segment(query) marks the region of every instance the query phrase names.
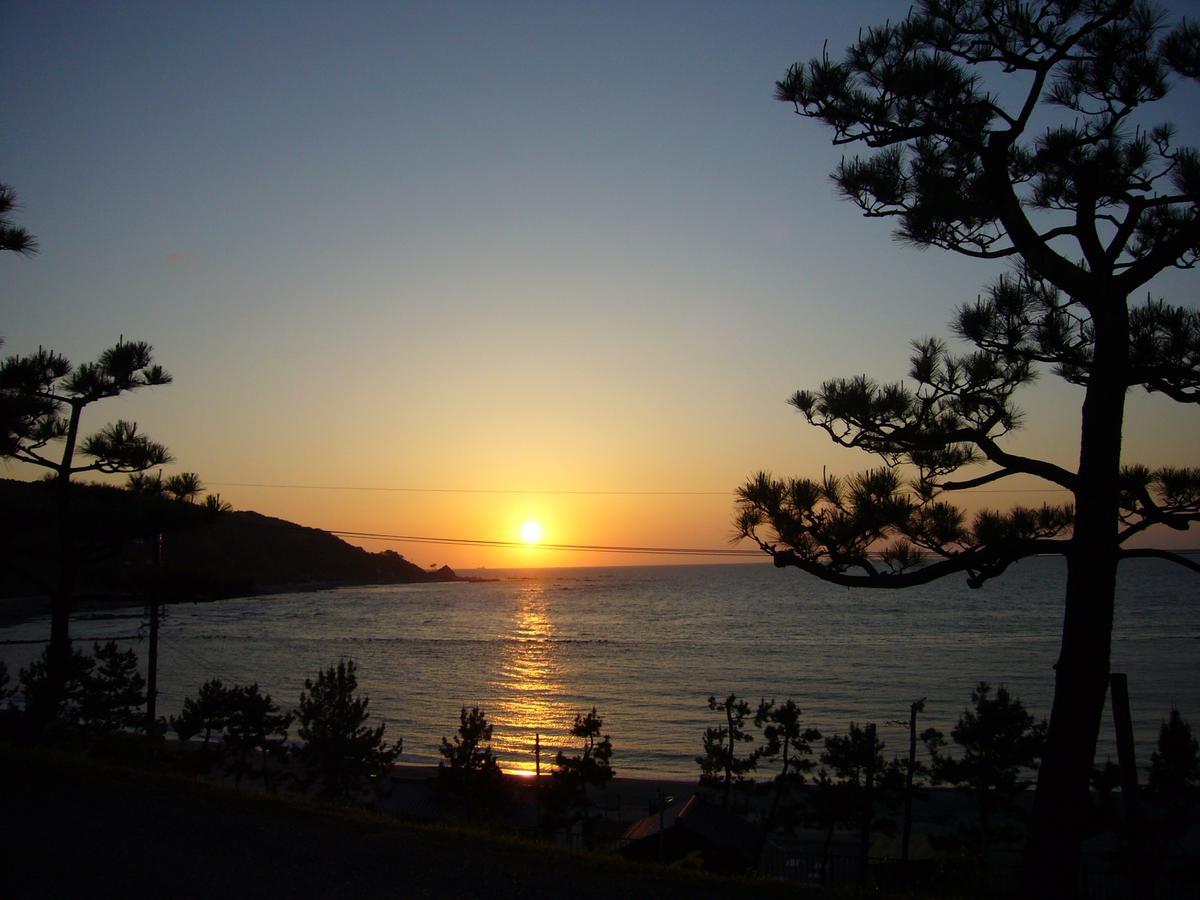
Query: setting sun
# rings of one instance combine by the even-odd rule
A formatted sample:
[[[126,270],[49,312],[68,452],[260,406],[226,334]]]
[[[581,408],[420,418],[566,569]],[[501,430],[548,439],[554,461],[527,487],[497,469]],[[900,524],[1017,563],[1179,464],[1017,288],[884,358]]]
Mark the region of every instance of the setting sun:
[[[524,523],[521,527],[521,538],[527,543],[534,544],[541,541],[543,534],[542,526],[536,521],[531,520]]]

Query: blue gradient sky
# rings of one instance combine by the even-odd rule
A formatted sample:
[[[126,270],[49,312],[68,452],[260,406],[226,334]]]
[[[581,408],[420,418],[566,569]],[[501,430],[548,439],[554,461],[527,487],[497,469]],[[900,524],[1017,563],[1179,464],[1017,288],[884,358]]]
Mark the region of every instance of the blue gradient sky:
[[[905,14],[905,3],[296,3],[7,3],[0,15],[0,179],[16,188],[24,206],[17,218],[41,240],[35,259],[0,258],[0,329],[10,353],[47,345],[81,361],[124,335],[149,340],[177,383],[96,409],[88,424],[133,417],[234,504],[328,528],[513,540],[524,518],[542,518],[548,542],[721,547],[729,536],[730,498],[400,494],[235,487],[247,483],[544,490],[731,490],[758,467],[794,475],[858,469],[872,461],[834,449],[784,404],[791,392],[839,374],[896,378],[906,371],[910,338],[941,333],[954,305],[972,298],[1001,267],[895,244],[885,223],[866,220],[836,196],[826,176],[841,154],[825,130],[772,99],[773,84],[793,61],[846,46],[861,27]],[[1149,463],[1192,463],[1200,432],[1195,413],[1138,393],[1131,407],[1128,457]],[[1023,398],[1031,426],[1016,447],[1073,464],[1079,393],[1047,378]],[[396,547],[418,562],[588,564],[625,560],[533,552],[508,553]],[[1183,86],[1162,114],[1195,134],[1196,90]],[[1154,294],[1193,303],[1196,284],[1190,273],[1160,279]],[[988,503],[1041,502],[1041,495],[995,495]]]

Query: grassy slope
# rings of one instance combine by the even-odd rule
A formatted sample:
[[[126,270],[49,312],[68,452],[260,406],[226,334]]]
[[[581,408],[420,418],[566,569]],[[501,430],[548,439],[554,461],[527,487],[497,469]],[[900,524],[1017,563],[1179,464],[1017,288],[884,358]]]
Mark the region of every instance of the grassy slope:
[[[209,784],[151,770],[112,767],[58,754],[2,748],[0,752],[0,793],[4,810],[0,839],[6,860],[0,872],[5,897],[332,897],[467,897],[512,898],[737,897],[822,897],[777,884],[712,878],[696,873],[627,864],[617,859],[460,830],[410,824],[382,816],[293,801]]]

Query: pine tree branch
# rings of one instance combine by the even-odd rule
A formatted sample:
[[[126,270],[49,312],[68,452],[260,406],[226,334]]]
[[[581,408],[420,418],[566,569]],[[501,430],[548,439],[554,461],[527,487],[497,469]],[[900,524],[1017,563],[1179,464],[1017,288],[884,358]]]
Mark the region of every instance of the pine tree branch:
[[[824,581],[842,586],[882,589],[901,589],[930,583],[950,575],[962,572],[969,573],[968,584],[975,589],[992,577],[999,574],[1013,562],[1036,555],[1064,555],[1069,542],[1065,540],[1030,539],[1007,542],[1001,546],[972,548],[917,569],[896,572],[882,570],[868,563],[863,567],[868,574],[854,575],[832,569],[818,560],[808,559],[791,549],[779,549],[765,542],[758,541],[761,548],[771,555],[777,568],[794,567],[813,575]]]
[[[983,486],[1016,474],[1026,474],[1013,469],[1006,468],[976,478],[958,482],[944,482],[936,484],[938,488],[945,491],[952,491],[967,490]]]
[[[1200,574],[1200,563],[1179,554],[1164,549],[1148,548],[1138,548],[1120,551],[1120,559],[1147,558],[1162,559],[1176,564]]]
[[[1166,239],[1158,243],[1147,253],[1136,260],[1114,279],[1118,290],[1124,295],[1129,295],[1149,281],[1164,269],[1173,266],[1190,251],[1194,252],[1200,244],[1200,219],[1194,211],[1191,222]]]
[[[33,452],[31,448],[26,446],[18,446],[10,455],[19,461],[49,469],[58,470],[60,465],[44,458]]]
[[[965,431],[962,440],[971,442],[980,448],[990,461],[997,463],[1013,473],[1021,473],[1034,475],[1074,492],[1078,480],[1076,474],[1047,461],[1011,454],[1001,449],[991,437],[981,433]]]

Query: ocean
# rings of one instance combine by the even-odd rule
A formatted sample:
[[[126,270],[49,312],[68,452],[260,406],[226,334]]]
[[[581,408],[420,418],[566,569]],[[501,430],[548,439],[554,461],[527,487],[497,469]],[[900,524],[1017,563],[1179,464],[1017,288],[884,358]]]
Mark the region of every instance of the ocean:
[[[614,747],[613,765],[621,777],[694,778],[703,729],[722,720],[706,708],[709,695],[796,700],[809,724],[827,734],[844,732],[850,722],[876,722],[889,754],[906,753],[909,703],[927,698],[919,726],[951,730],[979,680],[1005,685],[1039,718],[1049,714],[1062,614],[1065,565],[1055,558],[1026,559],[977,591],[955,578],[903,591],[848,590],[769,564],[477,571],[468,574],[497,579],[488,582],[378,586],[275,595],[169,607],[161,632],[159,710],[173,715],[203,681],[256,682],[286,709],[295,706],[306,678],[344,658],[357,663],[360,690],[370,697],[370,711],[387,722],[387,737],[404,739],[403,763],[435,764],[441,737],[454,734],[461,706],[481,706],[495,727],[494,744],[506,771],[533,771],[537,742],[545,772],[559,748],[570,748],[573,717],[595,706]],[[1111,667],[1128,675],[1139,765],[1147,767],[1161,723],[1176,706],[1200,731],[1200,577],[1155,559],[1125,562],[1120,579]],[[117,637],[145,656],[141,610],[79,614],[72,633],[84,645]],[[48,637],[48,618],[0,629],[0,641],[32,641]],[[41,650],[37,644],[6,643],[0,651],[12,674]],[[1116,757],[1111,718],[1106,713],[1096,762]]]

